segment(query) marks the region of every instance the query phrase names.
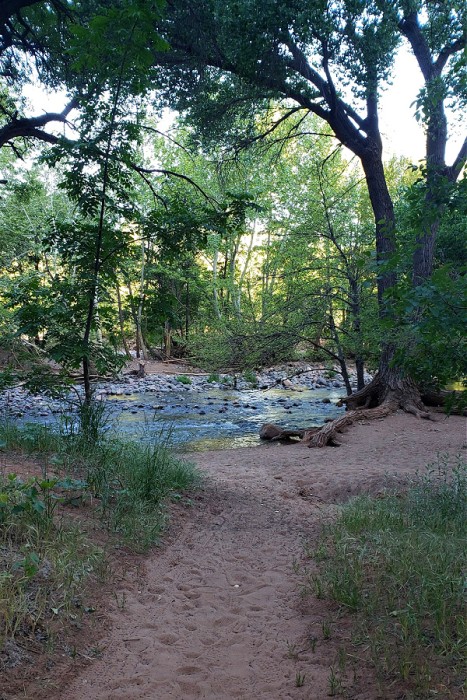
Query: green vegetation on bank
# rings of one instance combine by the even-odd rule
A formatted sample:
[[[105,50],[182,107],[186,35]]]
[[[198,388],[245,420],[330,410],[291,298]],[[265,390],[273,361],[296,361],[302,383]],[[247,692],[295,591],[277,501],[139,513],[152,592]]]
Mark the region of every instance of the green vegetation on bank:
[[[465,590],[465,567],[466,561],[465,528],[467,509],[467,465],[459,459],[455,464],[443,458],[412,480],[405,491],[388,493],[382,498],[360,496],[343,506],[337,521],[325,529],[321,543],[311,555],[318,567],[318,572],[307,572],[305,592],[334,600],[345,610],[356,614],[352,643],[357,649],[367,649],[382,687],[399,680],[417,699],[461,684],[464,669],[466,645]]]
[[[121,543],[136,551],[144,551],[158,540],[166,522],[168,501],[182,499],[186,490],[199,484],[200,476],[192,465],[173,457],[165,445],[125,442],[83,432],[65,435],[46,427],[34,425],[22,427],[8,423],[0,423],[0,450],[21,459],[21,454],[32,456],[41,467],[34,470],[35,475],[24,478],[14,474],[0,473],[0,651],[6,649],[5,642],[25,644],[28,649],[38,641],[53,647],[54,631],[70,625],[78,625],[83,614],[92,610],[86,602],[90,583],[105,577],[107,556],[101,544],[97,546],[86,532],[102,528],[109,533],[111,544]]]
[[[10,450],[22,450],[29,454],[42,455],[43,477],[47,480],[49,471],[57,472],[69,479],[70,487],[79,484],[81,491],[80,497],[83,502],[92,497],[98,505],[98,512],[102,522],[134,549],[143,550],[155,542],[163,527],[165,519],[165,504],[169,498],[179,498],[185,490],[199,484],[200,477],[194,466],[173,455],[164,443],[149,443],[111,439],[95,433],[63,434],[51,428],[34,424],[22,426],[5,422],[0,424],[0,448]]]

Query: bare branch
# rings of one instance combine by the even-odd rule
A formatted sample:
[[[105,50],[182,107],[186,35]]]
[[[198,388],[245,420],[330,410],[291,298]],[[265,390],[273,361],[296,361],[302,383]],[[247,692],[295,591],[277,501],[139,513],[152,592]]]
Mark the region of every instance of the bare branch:
[[[172,177],[181,179],[187,182],[197,189],[208,202],[212,203],[213,202],[220,207],[219,202],[209,195],[193,180],[189,177],[175,171],[158,168],[147,168],[134,164],[130,164],[131,169],[140,174],[152,174],[156,173]]]
[[[182,144],[168,134],[154,127],[142,124],[140,128],[145,131],[149,131],[150,132],[161,136],[169,141],[181,149],[193,160],[193,154]]]
[[[284,114],[279,118],[273,122],[271,126],[260,134],[243,141],[239,147],[239,151],[246,147],[258,141],[266,139],[270,134],[274,133],[279,126],[288,119],[296,113],[306,108],[302,106],[298,107],[294,107],[290,109]],[[293,130],[293,126],[291,130]]]
[[[434,64],[438,74],[440,74],[445,66],[450,56],[461,50],[465,49],[466,43],[464,38],[457,40],[450,45],[443,48],[440,52],[437,59]]]
[[[463,143],[460,149],[452,166],[448,167],[447,172],[447,177],[451,182],[455,182],[460,174],[467,161],[467,137]]]

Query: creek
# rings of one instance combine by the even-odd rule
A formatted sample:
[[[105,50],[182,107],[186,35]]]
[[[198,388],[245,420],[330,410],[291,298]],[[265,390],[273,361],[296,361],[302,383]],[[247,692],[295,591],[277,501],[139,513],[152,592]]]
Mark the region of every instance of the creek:
[[[108,433],[144,441],[159,440],[178,449],[195,451],[260,445],[259,430],[264,423],[275,423],[287,429],[301,429],[319,425],[340,415],[344,409],[337,406],[337,401],[345,392],[342,383],[336,375],[331,376],[321,368],[305,367],[299,377],[292,376],[296,366],[284,366],[263,371],[256,376],[258,389],[241,377],[235,379],[236,389],[231,375],[222,375],[213,382],[206,376],[148,375],[142,379],[127,374],[117,380],[96,384],[96,397],[104,402]],[[76,421],[70,402],[55,401],[40,395],[34,397],[18,387],[1,394],[1,412],[10,419],[22,423],[56,424],[64,419],[70,425]]]
[[[259,431],[263,423],[275,423],[290,429],[298,429],[322,424],[328,419],[337,417],[344,410],[335,405],[343,390],[323,388],[298,392],[282,389],[232,391],[213,388],[203,394],[196,392],[169,392],[155,399],[152,393],[136,393],[128,395],[108,397],[107,405],[113,418],[114,432],[133,438],[138,437],[145,440],[159,438],[178,448],[189,449],[193,451],[251,446],[260,444]]]

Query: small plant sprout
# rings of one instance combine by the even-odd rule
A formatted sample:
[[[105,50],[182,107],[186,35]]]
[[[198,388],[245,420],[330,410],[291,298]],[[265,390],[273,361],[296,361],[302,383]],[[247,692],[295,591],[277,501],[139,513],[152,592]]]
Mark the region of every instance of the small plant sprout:
[[[296,644],[292,643],[291,643],[287,641],[287,657],[296,661],[298,661],[299,657],[299,651]]]
[[[324,586],[323,582],[322,577],[318,575],[313,575],[311,579],[313,586],[314,591],[316,598],[321,599],[324,597]]]
[[[309,645],[312,652],[314,653],[316,649],[316,645],[318,640],[316,636],[310,636],[308,640]]]
[[[336,673],[334,668],[330,666],[330,673],[328,678],[329,688],[329,696],[333,697],[341,693],[343,689],[341,680]]]
[[[300,671],[299,670],[296,674],[295,679],[295,686],[297,687],[301,687],[304,685],[305,681],[305,674]]]
[[[292,564],[292,569],[295,574],[299,574],[300,572],[300,564],[298,560],[294,558]]]

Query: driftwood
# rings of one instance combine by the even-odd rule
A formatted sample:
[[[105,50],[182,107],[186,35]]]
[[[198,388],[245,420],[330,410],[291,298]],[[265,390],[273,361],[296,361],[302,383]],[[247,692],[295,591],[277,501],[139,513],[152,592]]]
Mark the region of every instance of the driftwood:
[[[106,381],[112,379],[113,375],[105,375],[92,374],[88,377],[92,381],[101,381],[99,380]],[[66,376],[76,382],[84,381],[83,374],[74,373],[69,371]]]

